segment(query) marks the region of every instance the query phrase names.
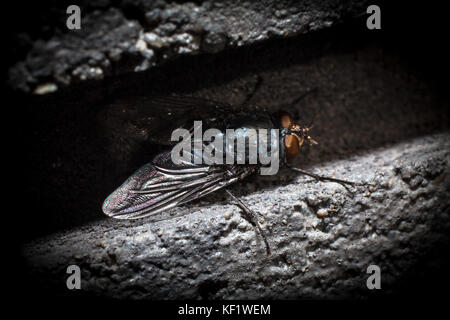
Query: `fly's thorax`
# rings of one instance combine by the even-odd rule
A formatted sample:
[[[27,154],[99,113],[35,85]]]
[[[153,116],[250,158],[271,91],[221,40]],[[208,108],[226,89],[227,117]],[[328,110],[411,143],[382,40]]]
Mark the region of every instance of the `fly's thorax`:
[[[254,126],[256,127],[241,127],[233,129],[229,128],[221,132],[212,139],[211,145],[218,146],[218,139],[223,147],[223,155],[225,159],[224,163],[231,164],[261,164],[261,157],[271,157],[274,152],[278,157],[279,143],[280,145],[279,134],[279,130],[275,128],[262,128]],[[210,144],[206,143],[207,147]],[[228,160],[232,158],[234,160]]]
[[[274,124],[270,115],[266,112],[252,113],[241,112],[239,113],[230,115],[224,122],[224,126],[220,129],[224,155],[230,157],[234,157],[234,163],[241,164],[261,164],[258,156],[262,153],[268,154],[265,156],[270,158],[274,150],[278,151],[279,139],[279,134],[273,131],[278,129]],[[231,164],[231,160],[225,162]],[[276,147],[272,146],[276,143]]]
[[[268,113],[264,112],[254,113],[241,112],[239,113],[230,115],[224,122],[225,126],[223,129],[251,128],[255,128],[268,129],[275,128],[272,118]]]

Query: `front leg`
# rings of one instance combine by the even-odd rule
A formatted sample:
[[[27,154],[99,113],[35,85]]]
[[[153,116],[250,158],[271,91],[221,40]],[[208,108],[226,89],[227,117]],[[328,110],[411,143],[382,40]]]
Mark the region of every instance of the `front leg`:
[[[302,169],[291,167],[289,165],[289,168],[293,170],[312,177],[318,180],[323,181],[327,181],[350,185],[353,186],[358,184],[355,182],[338,179],[330,177],[323,176],[312,173],[309,172]]]
[[[363,183],[360,183],[338,179],[330,177],[323,176],[313,173],[306,171],[305,170],[289,166],[287,167],[290,168],[290,169],[296,171],[314,178],[320,181],[326,181],[335,182],[341,184],[344,188],[350,192],[350,191],[347,186],[347,185],[354,186],[363,186],[367,184]]]

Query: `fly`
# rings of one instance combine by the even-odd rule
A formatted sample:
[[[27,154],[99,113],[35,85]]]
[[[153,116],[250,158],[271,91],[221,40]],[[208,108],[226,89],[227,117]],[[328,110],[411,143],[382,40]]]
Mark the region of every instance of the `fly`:
[[[119,219],[138,219],[154,215],[203,197],[219,190],[224,190],[242,210],[245,216],[258,230],[262,237],[266,247],[267,254],[270,254],[270,248],[264,231],[258,223],[258,215],[227,189],[231,184],[244,180],[247,176],[258,173],[261,169],[261,165],[239,164],[196,164],[186,161],[176,164],[172,161],[171,154],[172,147],[155,156],[153,160],[140,168],[132,175],[104,201],[102,209],[105,214],[111,217]],[[329,181],[338,183],[344,186],[356,184],[353,182],[322,176],[291,166],[293,161],[300,152],[304,145],[313,145],[318,143],[310,136],[311,126],[303,126],[295,122],[291,114],[285,110],[272,114],[261,108],[256,107],[255,112],[250,112],[241,106],[233,106],[202,99],[187,97],[169,97],[167,98],[152,98],[145,101],[146,108],[141,109],[146,114],[133,115],[132,123],[136,126],[146,126],[145,122],[153,120],[156,126],[168,121],[157,117],[171,116],[170,123],[174,126],[179,127],[189,119],[201,120],[209,128],[236,128],[279,129],[279,156],[281,165],[321,181]],[[153,141],[168,142],[167,138],[152,136]],[[204,114],[208,109],[208,117]]]

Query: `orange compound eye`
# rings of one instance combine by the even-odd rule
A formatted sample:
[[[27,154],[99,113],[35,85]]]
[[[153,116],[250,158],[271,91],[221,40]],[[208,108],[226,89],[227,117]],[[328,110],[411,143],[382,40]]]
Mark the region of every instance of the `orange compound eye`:
[[[293,118],[292,117],[288,112],[284,111],[280,111],[279,113],[280,119],[281,124],[283,128],[291,128],[294,124]]]
[[[290,162],[296,157],[299,152],[299,148],[300,148],[298,139],[293,135],[287,135],[284,140],[286,157],[287,161]]]

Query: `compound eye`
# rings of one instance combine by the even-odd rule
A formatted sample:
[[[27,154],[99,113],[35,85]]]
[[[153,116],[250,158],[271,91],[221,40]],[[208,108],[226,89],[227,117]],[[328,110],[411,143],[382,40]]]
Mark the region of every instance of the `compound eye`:
[[[289,163],[292,162],[299,152],[299,147],[300,149],[298,138],[293,135],[287,135],[284,140],[285,148],[286,158]]]
[[[292,117],[288,112],[284,111],[280,111],[279,113],[281,124],[283,128],[291,128],[294,124],[293,118]]]

